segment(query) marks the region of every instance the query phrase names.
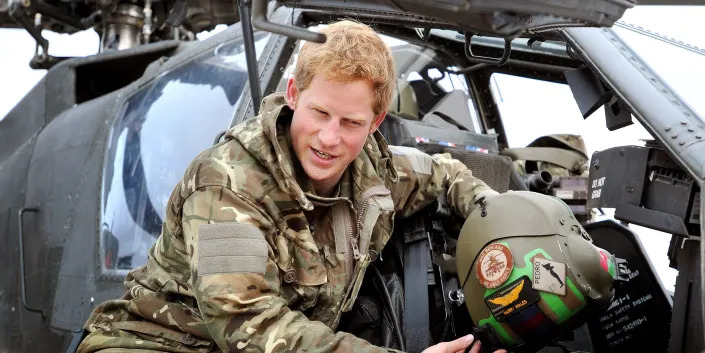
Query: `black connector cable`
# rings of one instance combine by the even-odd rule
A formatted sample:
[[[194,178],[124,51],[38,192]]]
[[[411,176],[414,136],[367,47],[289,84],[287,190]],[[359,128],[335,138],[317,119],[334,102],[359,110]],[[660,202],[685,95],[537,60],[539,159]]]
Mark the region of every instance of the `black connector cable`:
[[[373,272],[379,281],[379,283],[381,290],[378,289],[381,293],[390,314],[395,333],[399,342],[401,351],[406,351],[406,346],[403,337],[398,317],[394,309],[391,298],[390,294],[386,286],[383,278],[380,272],[374,264],[369,265],[373,270]]]

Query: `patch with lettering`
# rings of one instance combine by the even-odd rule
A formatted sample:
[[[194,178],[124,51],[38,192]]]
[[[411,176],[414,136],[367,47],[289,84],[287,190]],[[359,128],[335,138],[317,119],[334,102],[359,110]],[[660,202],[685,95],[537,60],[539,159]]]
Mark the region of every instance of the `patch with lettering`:
[[[540,298],[538,292],[532,289],[530,285],[531,281],[528,276],[522,276],[517,280],[508,285],[485,298],[485,303],[497,321],[501,322],[531,305],[537,302]]]
[[[513,257],[508,247],[502,244],[491,244],[485,247],[479,255],[476,265],[476,275],[480,284],[487,288],[496,288],[503,284],[509,277],[513,268]]]
[[[533,260],[533,275],[532,288],[543,291],[565,296],[566,290],[566,264],[561,262],[554,261],[543,258],[535,257]]]

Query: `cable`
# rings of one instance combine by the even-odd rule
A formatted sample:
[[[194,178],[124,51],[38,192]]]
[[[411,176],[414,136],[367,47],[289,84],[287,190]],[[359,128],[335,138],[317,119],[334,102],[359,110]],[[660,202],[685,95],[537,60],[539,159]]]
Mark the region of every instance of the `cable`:
[[[468,353],[477,342],[479,342],[479,340],[478,339],[474,339],[472,343],[464,350],[464,353]]]
[[[384,280],[380,272],[377,268],[373,263],[370,267],[373,269],[373,272],[380,281],[381,290],[383,298],[384,299],[389,310],[392,321],[394,328],[395,333],[399,342],[401,351],[406,351],[406,347],[405,342],[402,335],[401,330],[400,324],[392,303],[390,294],[385,284],[384,285]]]

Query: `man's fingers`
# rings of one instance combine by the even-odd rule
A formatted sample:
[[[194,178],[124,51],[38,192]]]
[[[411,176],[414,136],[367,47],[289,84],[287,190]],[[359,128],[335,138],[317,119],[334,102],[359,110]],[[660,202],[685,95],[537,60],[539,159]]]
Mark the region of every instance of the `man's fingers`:
[[[481,348],[481,341],[480,341],[475,342],[475,343],[470,351],[470,353],[479,353]]]
[[[453,341],[447,342],[443,344],[443,351],[449,353],[461,351],[462,353],[473,341],[475,337],[471,334],[464,336],[459,338]]]

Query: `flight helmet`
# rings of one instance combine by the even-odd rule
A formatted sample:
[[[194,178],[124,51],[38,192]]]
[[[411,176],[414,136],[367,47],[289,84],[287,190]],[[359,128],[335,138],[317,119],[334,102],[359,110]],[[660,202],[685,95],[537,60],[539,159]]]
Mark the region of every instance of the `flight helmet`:
[[[458,276],[465,302],[476,328],[488,336],[484,339],[500,343],[497,348],[509,348],[520,351],[522,347],[542,346],[564,333],[584,324],[588,313],[601,308],[610,302],[614,294],[613,281],[617,275],[616,259],[606,251],[593,245],[590,237],[573,215],[568,206],[558,198],[527,191],[510,191],[506,193],[479,200],[477,206],[466,220],[458,238],[456,257]]]

